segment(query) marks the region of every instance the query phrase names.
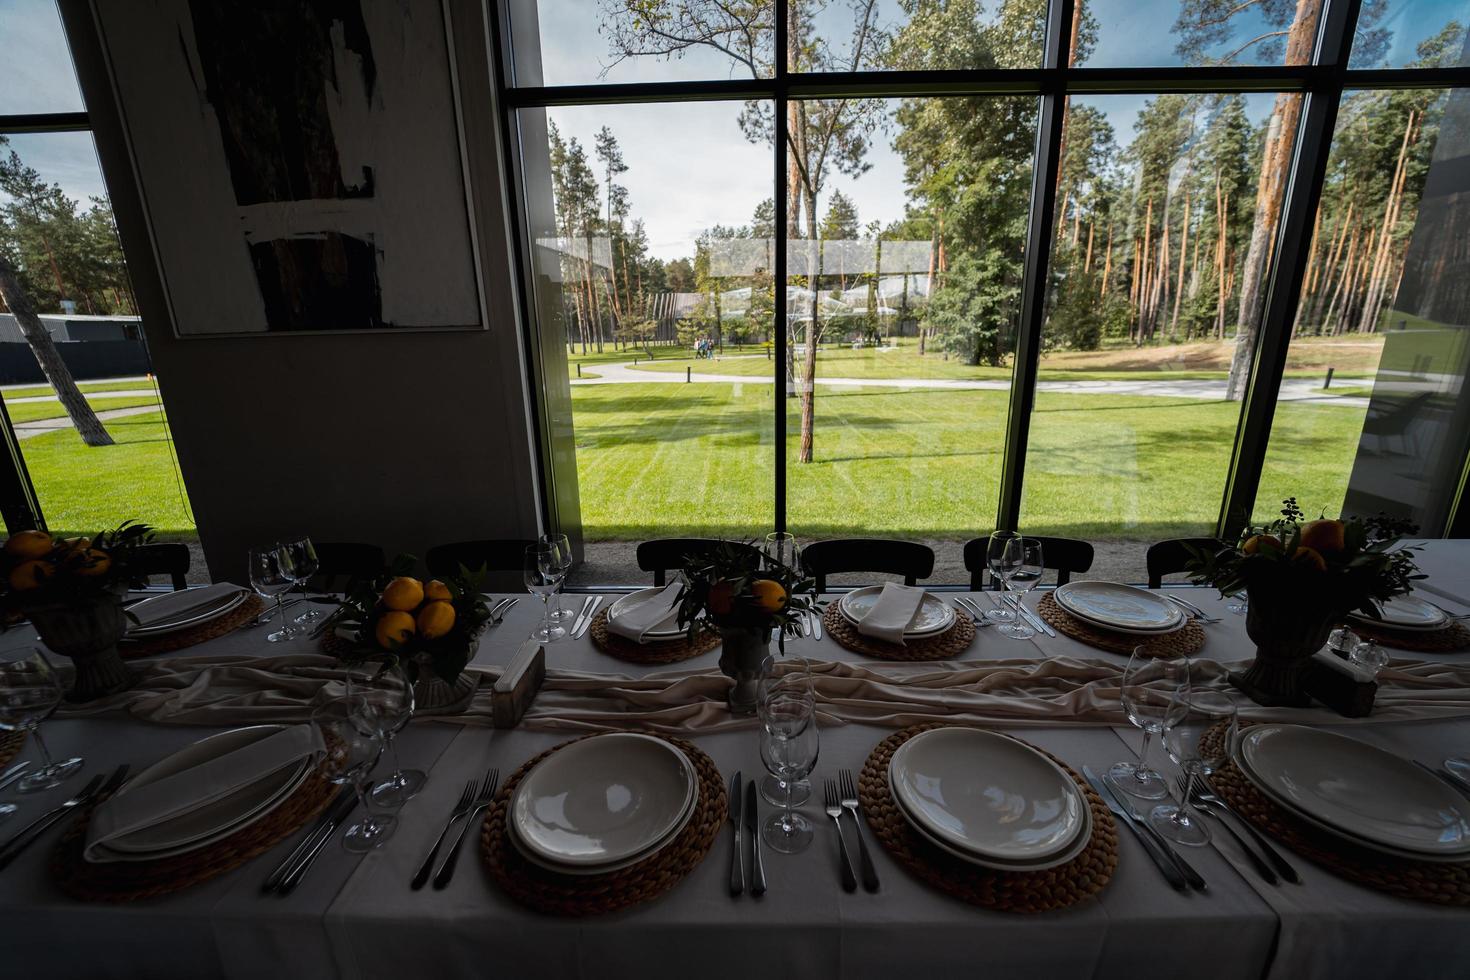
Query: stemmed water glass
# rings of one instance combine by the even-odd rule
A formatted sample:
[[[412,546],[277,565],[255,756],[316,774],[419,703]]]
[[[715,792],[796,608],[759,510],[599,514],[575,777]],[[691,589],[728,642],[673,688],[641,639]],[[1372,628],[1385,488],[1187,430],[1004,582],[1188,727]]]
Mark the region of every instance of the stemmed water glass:
[[[355,706],[361,704],[372,708],[372,712],[359,712],[356,716],[361,722],[376,724],[394,770],[387,779],[372,788],[371,799],[386,810],[399,807],[419,792],[426,781],[426,774],[419,770],[403,770],[399,759],[395,736],[406,727],[415,711],[413,688],[400,664],[369,665],[349,671],[346,676],[346,694],[349,702]]]
[[[1180,703],[1180,718],[1164,729],[1163,739],[1168,755],[1182,768],[1186,781],[1180,804],[1167,803],[1154,807],[1149,816],[1150,824],[1162,835],[1182,845],[1201,846],[1209,842],[1211,833],[1195,811],[1191,799],[1199,778],[1210,774],[1227,761],[1238,727],[1236,703],[1230,695],[1221,690],[1191,688],[1180,691],[1176,698]]]
[[[325,748],[322,771],[332,783],[353,786],[362,810],[362,819],[347,830],[342,841],[344,849],[361,854],[378,847],[390,837],[396,827],[396,819],[388,815],[376,815],[371,812],[368,788],[371,773],[383,753],[383,740],[378,723],[371,719],[377,708],[361,699],[346,699],[317,708],[311,719],[321,729]]]
[[[762,664],[757,689],[757,714],[763,726],[785,724],[784,718],[768,713],[771,706],[779,704],[783,699],[794,698],[815,702],[809,662],[802,658],[769,656]],[[759,792],[766,801],[777,806],[799,806],[807,802],[811,794],[811,783],[804,778],[788,782],[777,774],[767,773],[759,782]]]
[[[267,640],[271,642],[287,641],[296,637],[300,632],[287,621],[283,603],[283,596],[295,583],[294,570],[289,553],[280,546],[274,544],[268,547],[251,548],[249,552],[249,576],[253,589],[264,598],[275,597],[282,628],[267,635]]]
[[[53,760],[39,730],[40,722],[49,716],[61,703],[64,691],[60,680],[42,651],[36,647],[24,650],[11,650],[0,653],[0,730],[27,731],[34,742],[41,757],[41,766],[20,780],[16,787],[19,792],[26,793],[52,789],[82,768],[83,758],[75,757],[59,761]],[[15,809],[12,804],[0,809],[0,814],[7,814]]]
[[[800,548],[794,535],[786,532],[774,532],[766,535],[764,543],[763,552],[768,559],[777,564],[793,570],[799,570],[800,556]]]
[[[1001,601],[1004,605],[1004,597],[1013,592],[1024,595],[1038,584],[1044,572],[1042,545],[1038,539],[1018,536],[1012,536],[1005,543],[999,565],[1005,590],[1001,595]],[[1012,639],[1030,639],[1037,634],[1016,611],[1012,611],[1011,618],[1000,623],[998,630]]]
[[[1128,720],[1142,731],[1143,738],[1137,763],[1120,762],[1110,767],[1109,778],[1118,789],[1140,799],[1162,799],[1168,795],[1167,783],[1162,776],[1147,764],[1153,736],[1164,733],[1184,716],[1186,700],[1190,689],[1190,663],[1187,658],[1165,659],[1152,657],[1145,647],[1139,646],[1135,650],[1123,674],[1121,685],[1121,703]]]
[[[760,756],[767,770],[787,787],[788,793],[780,808],[761,825],[760,833],[767,846],[780,853],[793,854],[805,850],[813,838],[813,826],[807,818],[793,809],[790,790],[796,782],[806,777],[815,766],[820,751],[814,701],[805,697],[779,695],[763,708],[760,738]]]
[[[566,635],[565,629],[553,622],[550,616],[550,597],[557,589],[565,573],[560,567],[559,558],[554,548],[534,543],[525,549],[523,572],[524,581],[529,591],[543,598],[543,618],[531,637],[544,641],[553,641]]]
[[[554,554],[554,570],[558,572],[557,587],[549,617],[551,621],[563,624],[577,617],[572,610],[564,608],[561,599],[562,588],[573,563],[573,558],[568,538],[565,534],[546,534],[540,536],[537,542],[539,546],[551,549]]]
[[[987,544],[986,563],[993,578],[1000,582],[1003,590],[1005,589],[1005,576],[1002,571],[1006,549],[1009,542],[1018,536],[1015,532],[1007,530],[996,530],[990,534]],[[1017,618],[1013,610],[1001,603],[999,607],[985,611],[985,619],[997,624],[1010,623]]]
[[[308,536],[281,545],[290,560],[292,578],[299,590],[303,601],[307,598],[307,582],[319,571],[319,560],[313,544]],[[324,613],[309,607],[294,619],[294,623],[304,625],[313,623],[322,618]]]

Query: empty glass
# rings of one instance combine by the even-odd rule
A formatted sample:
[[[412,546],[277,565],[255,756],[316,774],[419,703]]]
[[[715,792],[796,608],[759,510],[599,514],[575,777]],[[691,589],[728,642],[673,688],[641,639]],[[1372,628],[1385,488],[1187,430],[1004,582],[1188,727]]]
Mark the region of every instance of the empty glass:
[[[543,641],[553,641],[566,635],[565,629],[553,622],[550,615],[550,597],[557,589],[565,572],[560,570],[559,557],[554,548],[536,544],[527,547],[525,551],[523,574],[525,585],[532,594],[540,595],[543,601],[543,616],[541,622],[531,636]]]
[[[1163,799],[1169,794],[1167,784],[1162,776],[1147,764],[1153,736],[1164,732],[1186,714],[1184,696],[1189,692],[1190,664],[1186,658],[1164,659],[1152,657],[1144,646],[1136,647],[1123,675],[1121,685],[1121,703],[1128,720],[1142,731],[1143,739],[1137,763],[1119,762],[1110,768],[1109,777],[1118,789],[1141,799]]]
[[[15,784],[17,791],[23,793],[42,791],[58,786],[82,767],[84,759],[75,757],[59,761],[53,760],[40,733],[40,722],[49,716],[61,703],[64,690],[59,678],[39,647],[0,652],[0,730],[27,731],[35,743],[41,758],[41,766]]]
[[[397,751],[395,737],[411,720],[414,710],[413,688],[401,666],[371,664],[349,670],[346,676],[346,692],[348,700],[355,708],[364,705],[373,708],[370,712],[359,711],[353,716],[362,723],[376,725],[394,769],[387,779],[372,788],[371,797],[376,804],[386,809],[398,808],[420,791],[426,781],[426,774],[421,770],[402,770]]]
[[[761,758],[768,771],[789,788],[809,774],[815,766],[819,751],[819,744],[814,701],[800,696],[776,696],[763,710],[760,743]],[[797,853],[809,846],[813,837],[813,826],[807,818],[794,810],[789,794],[779,809],[767,819],[760,828],[762,839],[772,850],[787,854]]]
[[[282,628],[267,635],[268,642],[280,642],[295,638],[300,632],[287,621],[283,603],[283,596],[295,583],[294,568],[287,550],[274,544],[267,547],[251,548],[249,552],[249,576],[253,589],[264,598],[275,597]]]
[[[554,570],[558,572],[557,589],[552,602],[549,617],[552,621],[563,624],[576,618],[575,611],[562,607],[561,590],[566,577],[573,563],[573,557],[568,539],[565,534],[546,534],[538,538],[538,545],[552,550],[554,554]]]
[[[292,577],[299,590],[303,600],[307,600],[307,582],[319,571],[319,559],[309,536],[303,538],[283,544],[282,548],[289,558]],[[306,610],[294,618],[294,622],[302,625],[314,623],[323,617],[323,613],[309,606]]]
[[[778,702],[782,698],[795,697],[815,701],[808,660],[798,657],[782,657],[770,656],[763,663],[757,689],[757,713],[763,725],[768,724],[767,707]],[[809,780],[803,779],[788,782],[776,775],[768,773],[759,780],[759,792],[766,801],[777,806],[801,806],[811,797],[811,787]],[[780,719],[772,719],[769,723],[778,724]]]
[[[1005,577],[1001,572],[1008,542],[1017,537],[1016,532],[1007,530],[995,530],[989,537],[987,546],[986,563],[992,577],[1004,586]],[[1016,618],[1015,612],[1002,604],[999,608],[992,609],[985,611],[985,619],[998,624],[1013,622]]]
[[[322,770],[332,783],[352,786],[356,791],[362,813],[362,820],[348,828],[343,837],[343,847],[350,852],[361,853],[377,848],[391,836],[396,826],[394,816],[372,814],[367,787],[371,773],[383,752],[383,740],[377,724],[367,722],[368,714],[377,710],[364,702],[345,700],[318,708],[311,719],[322,731],[325,747]]]
[[[1226,762],[1237,731],[1237,707],[1233,698],[1223,691],[1186,688],[1176,695],[1181,707],[1179,719],[1164,728],[1163,739],[1170,758],[1180,766],[1186,777],[1186,787],[1180,804],[1167,803],[1154,808],[1149,815],[1150,824],[1166,838],[1183,845],[1202,846],[1210,841],[1210,832],[1196,812],[1191,800],[1197,781]]]
[[[793,570],[799,570],[800,556],[800,548],[794,535],[786,532],[774,532],[766,535],[763,548],[763,552],[768,559],[777,564]]]
[[[1038,584],[1044,571],[1042,544],[1038,539],[1018,536],[1013,536],[1006,540],[998,566],[1001,573],[1004,590],[1000,595],[1000,600],[1003,604],[1007,595],[1013,592],[1025,594]],[[1018,614],[1013,611],[1008,619],[1000,622],[999,631],[1012,639],[1031,639],[1037,632]]]

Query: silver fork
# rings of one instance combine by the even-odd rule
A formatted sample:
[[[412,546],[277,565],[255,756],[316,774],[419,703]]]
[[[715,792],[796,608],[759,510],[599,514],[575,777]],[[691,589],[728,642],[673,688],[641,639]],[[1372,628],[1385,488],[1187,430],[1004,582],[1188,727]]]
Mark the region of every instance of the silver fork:
[[[1222,621],[1219,617],[1212,617],[1208,615],[1199,607],[1167,592],[1160,593],[1167,600],[1180,607],[1191,618],[1201,623],[1208,624],[1218,623]]]
[[[854,779],[851,770],[844,769],[839,771],[841,794],[840,802],[843,808],[851,813],[859,846],[860,865],[864,888],[870,892],[876,892],[879,888],[879,880],[862,832],[862,822],[859,815],[859,801]]]
[[[503,620],[505,615],[519,602],[521,597],[515,597],[503,601],[491,610],[491,624],[496,626],[500,625]]]
[[[439,850],[455,821],[468,814],[478,789],[478,782],[473,779],[467,781],[460,797],[425,859],[411,880],[411,890],[419,890],[426,884],[433,870],[433,866]]]
[[[444,888],[452,878],[460,848],[468,828],[474,824],[477,817],[492,804],[498,786],[499,776],[498,768],[492,768],[488,771],[470,810],[460,828],[459,832],[452,845],[448,856],[434,877],[433,882],[435,890]]]
[[[1224,818],[1221,814],[1215,811],[1213,807],[1204,803],[1197,790],[1189,795],[1189,800],[1199,812],[1211,818],[1226,830],[1249,859],[1259,874],[1269,883],[1274,885],[1279,884],[1279,878],[1263,858],[1258,855]],[[1176,780],[1182,798],[1189,790],[1189,781],[1181,775]]]
[[[1226,812],[1236,817],[1281,877],[1295,884],[1302,884],[1302,880],[1294,868],[1255,827],[1250,820],[1238,814],[1223,800],[1205,785],[1196,780],[1194,799],[1202,811],[1213,807],[1216,811]]]
[[[841,856],[842,886],[846,892],[855,892],[857,884],[842,829],[841,816],[843,812],[836,783],[830,779],[825,779],[824,784],[825,813],[834,820],[839,838],[839,848]]]

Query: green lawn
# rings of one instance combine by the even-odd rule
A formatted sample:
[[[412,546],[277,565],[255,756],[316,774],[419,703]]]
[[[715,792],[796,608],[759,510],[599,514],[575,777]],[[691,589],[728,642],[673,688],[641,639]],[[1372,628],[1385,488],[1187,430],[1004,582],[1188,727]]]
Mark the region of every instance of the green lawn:
[[[157,385],[156,379],[151,380],[79,382],[78,387],[82,392],[87,393],[128,390],[143,390],[156,389]],[[37,385],[20,388],[10,389],[3,392],[4,400],[8,402],[19,398],[54,395],[54,390],[48,385]]]
[[[12,423],[18,423],[53,418],[60,418],[66,414],[59,401],[29,402],[6,405]],[[157,405],[157,396],[103,397],[93,397],[89,396],[87,400],[94,410],[100,412],[117,409]]]

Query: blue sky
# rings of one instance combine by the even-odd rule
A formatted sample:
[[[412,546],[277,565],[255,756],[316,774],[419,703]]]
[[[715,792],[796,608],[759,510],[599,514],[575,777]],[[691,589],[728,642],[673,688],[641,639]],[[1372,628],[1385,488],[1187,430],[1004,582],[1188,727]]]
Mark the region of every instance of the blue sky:
[[[553,116],[567,134],[577,136],[590,151],[592,135],[604,123],[616,131],[631,169],[619,179],[629,188],[634,213],[645,218],[654,254],[667,259],[691,253],[694,236],[712,224],[746,224],[755,203],[771,195],[770,149],[747,142],[737,127],[738,103],[688,103],[680,105],[601,107],[556,110]],[[610,81],[646,81],[731,77],[730,61],[713,52],[699,51],[677,60],[638,59],[613,66],[599,29],[596,0],[540,0],[541,51],[547,84]],[[0,113],[80,110],[82,103],[53,0],[0,0],[0,51],[6,64],[0,91]],[[1175,20],[1180,0],[1085,0],[1100,25],[1098,42],[1087,64],[1096,66],[1178,64],[1174,37],[1166,30]],[[84,134],[12,135],[11,146],[31,165],[79,199],[105,193],[90,136]],[[827,185],[855,199],[862,220],[892,221],[903,213],[902,164],[880,131],[869,154],[872,169],[857,180],[835,176]],[[1462,0],[1379,0],[1390,5],[1383,24],[1393,32],[1385,63],[1396,66],[1413,59],[1416,44],[1452,19],[1470,20],[1470,4]],[[1127,145],[1136,115],[1146,96],[1107,96],[1090,101],[1108,114],[1120,145]],[[821,24],[830,26],[830,43],[841,49],[846,0],[832,0]],[[1259,23],[1244,19],[1222,52],[1259,32]],[[1247,111],[1257,120],[1269,112],[1271,96],[1251,96]],[[881,0],[880,20],[893,25],[903,16],[894,0]]]

